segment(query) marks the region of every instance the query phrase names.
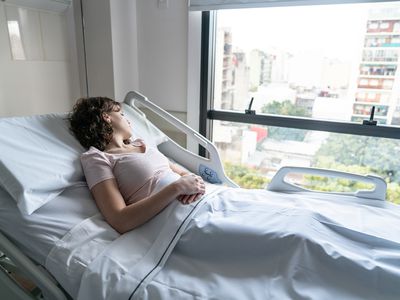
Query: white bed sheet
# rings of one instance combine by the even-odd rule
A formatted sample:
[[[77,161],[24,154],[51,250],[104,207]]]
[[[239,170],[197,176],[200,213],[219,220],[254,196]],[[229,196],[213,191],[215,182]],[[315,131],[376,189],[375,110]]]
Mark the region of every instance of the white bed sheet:
[[[70,294],[79,299],[206,299],[231,299],[397,299],[400,283],[400,268],[398,248],[400,244],[400,233],[394,229],[400,227],[400,207],[379,201],[367,200],[362,204],[355,197],[331,195],[326,197],[307,193],[297,194],[286,194],[261,190],[251,190],[223,188],[215,193],[207,194],[203,200],[184,207],[176,202],[144,225],[115,239],[108,225],[96,216],[75,227],[50,253],[46,266]],[[105,247],[99,251],[98,247],[94,247],[98,242]]]
[[[55,199],[47,203],[31,215],[24,215],[19,211],[15,202],[7,192],[0,188],[0,228],[3,233],[28,256],[38,263],[44,266],[46,258],[56,242],[60,239],[76,225],[99,212],[91,196],[86,184],[82,185],[68,188]]]

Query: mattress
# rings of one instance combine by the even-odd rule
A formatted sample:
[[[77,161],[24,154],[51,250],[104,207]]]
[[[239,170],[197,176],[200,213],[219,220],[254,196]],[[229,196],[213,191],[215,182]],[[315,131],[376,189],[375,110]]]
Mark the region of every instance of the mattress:
[[[44,265],[46,258],[56,241],[60,239],[75,226],[87,218],[99,212],[85,183],[67,189],[55,199],[47,203],[31,215],[25,215],[21,214],[13,200],[6,191],[0,188],[0,230],[18,247],[29,257],[39,264]]]

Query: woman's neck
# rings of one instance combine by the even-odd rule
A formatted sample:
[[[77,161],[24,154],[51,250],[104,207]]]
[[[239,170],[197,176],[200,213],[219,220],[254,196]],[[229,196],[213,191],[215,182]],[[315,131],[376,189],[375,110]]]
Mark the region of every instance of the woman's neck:
[[[125,144],[124,140],[121,138],[122,139],[117,138],[113,138],[106,146],[105,148],[106,152],[107,150],[116,149],[124,149],[129,148],[129,145]]]

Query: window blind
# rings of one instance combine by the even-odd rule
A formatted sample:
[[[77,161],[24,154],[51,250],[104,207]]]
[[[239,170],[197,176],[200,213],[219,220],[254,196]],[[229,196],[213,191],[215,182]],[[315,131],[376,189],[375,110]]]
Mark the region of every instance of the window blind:
[[[396,0],[188,0],[189,10],[196,11],[204,11],[224,9],[243,8],[269,7],[280,6],[288,6],[311,5],[338,4],[353,3],[365,3],[388,2],[393,2]]]

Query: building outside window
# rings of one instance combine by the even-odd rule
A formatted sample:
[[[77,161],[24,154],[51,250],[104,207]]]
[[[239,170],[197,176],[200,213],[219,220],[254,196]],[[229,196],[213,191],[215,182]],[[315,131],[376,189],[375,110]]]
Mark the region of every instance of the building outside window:
[[[260,114],[359,124],[368,119],[375,105],[375,120],[381,125],[400,126],[400,86],[398,28],[400,21],[400,4],[394,2],[382,3],[327,5],[220,10],[215,12],[215,38],[211,110],[229,110],[243,113],[253,98],[253,110]],[[209,135],[219,149],[229,176],[243,187],[264,187],[279,168],[286,165],[327,168],[363,174],[374,173],[384,177],[388,184],[388,197],[390,201],[400,203],[399,139],[322,131],[318,128],[306,130],[281,126],[267,126],[229,121],[213,120]],[[313,176],[299,178],[297,183],[315,189],[329,191],[356,191],[361,186],[345,181],[334,182],[327,178],[317,184]]]
[[[374,102],[376,98],[376,94],[371,92],[372,93],[368,93],[368,98],[367,99],[369,100],[373,100]]]

